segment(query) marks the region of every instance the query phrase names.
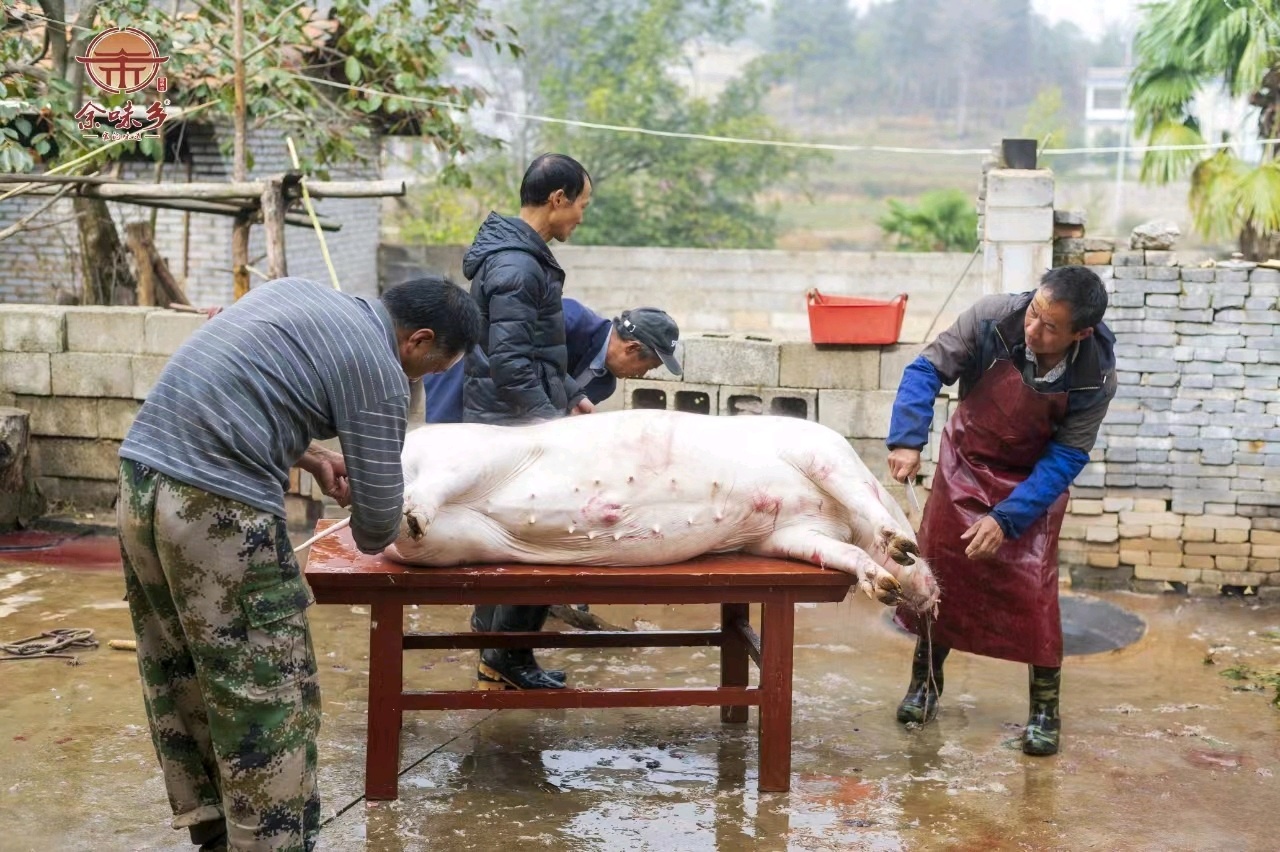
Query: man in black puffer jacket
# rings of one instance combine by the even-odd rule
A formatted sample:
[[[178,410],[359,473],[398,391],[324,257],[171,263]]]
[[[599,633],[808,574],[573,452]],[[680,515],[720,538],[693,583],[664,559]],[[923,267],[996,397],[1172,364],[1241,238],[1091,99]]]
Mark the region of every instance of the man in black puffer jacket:
[[[482,315],[483,329],[479,344],[466,356],[463,395],[463,422],[517,425],[593,411],[593,405],[567,372],[567,348],[561,297],[565,274],[548,247],[549,240],[567,241],[581,222],[592,193],[591,180],[583,166],[568,156],[551,153],[536,158],[526,172],[520,190],[521,209],[518,218],[489,213],[464,259],[463,270]],[[542,670],[530,649],[482,650],[478,674],[481,684],[501,688],[535,689],[564,687],[564,672]],[[550,607],[501,605],[476,607],[472,619],[472,630],[506,632],[541,631]]]
[[[548,247],[549,240],[567,241],[582,219],[592,192],[590,177],[580,164],[565,155],[544,154],[530,164],[521,186],[521,208],[518,218],[490,212],[463,260],[464,275],[472,282],[471,291],[481,310],[484,328],[480,344],[466,357],[463,422],[513,425],[591,411],[591,404],[567,373],[567,351],[561,298],[565,274]]]

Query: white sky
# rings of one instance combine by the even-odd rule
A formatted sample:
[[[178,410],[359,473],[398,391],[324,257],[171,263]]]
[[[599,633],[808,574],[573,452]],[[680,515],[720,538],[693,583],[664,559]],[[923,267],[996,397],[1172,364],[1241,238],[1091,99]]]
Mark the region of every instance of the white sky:
[[[1140,0],[1032,0],[1032,8],[1052,22],[1066,19],[1077,25],[1090,38],[1098,38],[1111,22],[1120,23],[1135,19]],[[861,11],[884,0],[850,0],[850,5]]]

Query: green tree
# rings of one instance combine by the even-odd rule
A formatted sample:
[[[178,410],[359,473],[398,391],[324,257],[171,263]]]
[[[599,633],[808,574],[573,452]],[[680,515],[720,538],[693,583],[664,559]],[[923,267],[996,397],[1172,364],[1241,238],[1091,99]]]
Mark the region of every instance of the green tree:
[[[361,159],[363,143],[380,133],[409,133],[430,140],[448,159],[472,149],[474,140],[444,102],[464,110],[482,96],[478,88],[445,82],[448,59],[483,45],[518,53],[509,33],[499,33],[477,0],[330,0],[324,14],[291,0],[260,0],[244,4],[246,101],[250,133],[267,125],[294,136],[305,171],[324,176],[329,165]],[[171,87],[162,95],[153,90],[123,96],[92,92],[92,101],[108,108],[167,99],[174,111],[199,109],[191,118],[230,127],[234,106],[231,0],[208,0],[193,5],[195,11],[170,15],[169,4],[132,0],[86,0],[73,23],[66,21],[66,0],[40,0],[40,14],[8,9],[0,39],[0,171],[25,172],[83,159],[82,174],[125,155],[161,156],[161,144],[153,139],[111,145],[84,136],[74,116],[89,99],[82,65],[76,61],[95,32],[114,26],[133,26],[151,35],[169,60],[164,70]],[[88,232],[119,249],[119,240],[105,204],[77,198],[82,240]],[[86,294],[86,301],[104,301],[112,289],[99,287]],[[345,85],[354,84],[382,94],[351,91]],[[106,262],[124,276],[125,262]]]
[[[1256,0],[1245,3],[1208,3],[1197,0],[1170,0],[1147,7],[1135,41],[1136,61],[1130,84],[1130,103],[1135,115],[1136,130],[1151,145],[1195,145],[1205,143],[1195,108],[1196,97],[1206,86],[1222,85],[1231,97],[1247,99],[1256,111],[1257,132],[1262,140],[1280,136],[1280,1]],[[1140,177],[1145,181],[1165,183],[1191,174],[1189,202],[1196,230],[1209,237],[1238,237],[1242,253],[1254,260],[1280,256],[1280,168],[1274,144],[1267,144],[1258,163],[1246,161],[1227,148],[1208,154],[1202,151],[1151,151],[1145,155]]]
[[[672,73],[684,60],[685,47],[700,38],[726,41],[739,31],[748,5],[744,0],[633,0],[624,4],[601,4],[586,0],[550,4],[525,1],[518,29],[529,50],[521,67],[532,112],[586,122],[639,127],[662,131],[777,140],[784,136],[764,115],[760,104],[765,87],[759,70],[748,70],[713,100],[691,96]],[[539,150],[561,150],[582,161],[596,183],[591,210],[574,241],[589,244],[719,247],[768,247],[774,243],[776,214],[759,202],[767,188],[794,178],[807,157],[796,150],[760,145],[739,145],[543,123],[536,128]]]
[[[897,200],[887,200],[888,212],[878,222],[885,234],[896,238],[896,248],[901,251],[929,252],[950,251],[972,251],[977,241],[977,217],[972,200],[965,192],[956,189],[934,191],[923,194],[915,206],[909,206]]]

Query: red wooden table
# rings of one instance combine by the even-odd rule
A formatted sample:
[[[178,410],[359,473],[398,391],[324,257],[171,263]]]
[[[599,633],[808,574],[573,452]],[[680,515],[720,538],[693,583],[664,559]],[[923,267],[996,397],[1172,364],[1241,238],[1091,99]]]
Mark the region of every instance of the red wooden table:
[[[798,562],[735,554],[702,557],[675,565],[623,568],[491,564],[446,568],[415,568],[358,552],[347,529],[313,544],[304,573],[319,604],[370,605],[370,673],[365,795],[372,801],[398,798],[399,735],[404,710],[720,706],[722,722],[745,723],[749,706],[759,706],[759,790],[767,792],[788,791],[790,782],[794,609],[797,602],[838,602],[846,596],[854,579],[848,575]],[[708,646],[720,647],[721,686],[704,688],[403,691],[403,651],[419,649],[665,647]],[[715,630],[555,633],[405,633],[402,608],[407,605],[560,604],[568,601],[591,604],[721,604],[721,627]],[[761,603],[762,627],[759,638],[750,625],[749,605]],[[754,660],[760,670],[759,687],[750,687],[749,662]],[[335,521],[322,519],[316,527],[318,533]]]

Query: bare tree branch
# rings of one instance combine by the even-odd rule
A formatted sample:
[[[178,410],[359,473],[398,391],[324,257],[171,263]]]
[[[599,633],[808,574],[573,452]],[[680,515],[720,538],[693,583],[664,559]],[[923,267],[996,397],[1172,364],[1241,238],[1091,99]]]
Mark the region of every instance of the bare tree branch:
[[[50,199],[31,212],[0,232],[0,241],[1,241],[22,231],[35,229],[28,227],[30,222],[51,208],[72,189],[73,185],[68,184],[59,188],[58,192],[53,195]],[[66,221],[73,221],[77,217],[73,217]]]

